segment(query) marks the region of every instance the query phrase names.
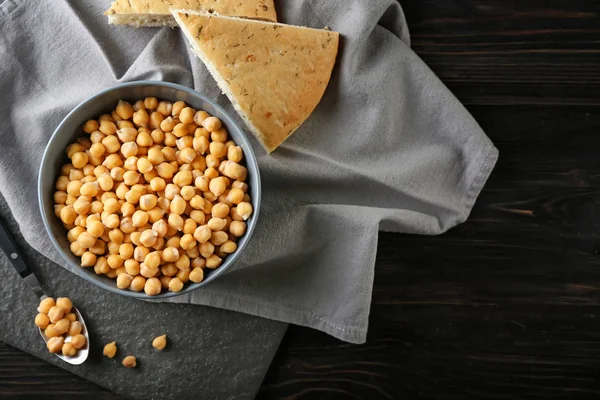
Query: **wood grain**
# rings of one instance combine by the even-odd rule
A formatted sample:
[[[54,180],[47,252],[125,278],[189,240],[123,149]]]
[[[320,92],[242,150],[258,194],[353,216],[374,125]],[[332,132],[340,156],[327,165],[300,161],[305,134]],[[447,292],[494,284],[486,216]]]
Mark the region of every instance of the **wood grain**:
[[[262,399],[465,399],[583,399],[600,397],[600,140],[600,1],[506,0],[403,0],[415,50],[462,101],[501,151],[499,161],[468,222],[439,237],[380,234],[368,343],[359,346],[346,344],[310,329],[291,326],[257,398]],[[105,399],[120,398],[55,367],[0,344],[0,397],[26,398],[48,393],[56,399],[82,395]]]
[[[343,399],[502,399],[507,398],[546,399],[598,398],[600,394],[600,258],[600,160],[595,151],[600,148],[600,2],[514,1],[403,1],[412,34],[413,48],[468,108],[501,151],[499,161],[468,222],[439,237],[380,234],[368,343],[356,347],[305,328],[291,326],[260,392],[259,399],[320,398]]]

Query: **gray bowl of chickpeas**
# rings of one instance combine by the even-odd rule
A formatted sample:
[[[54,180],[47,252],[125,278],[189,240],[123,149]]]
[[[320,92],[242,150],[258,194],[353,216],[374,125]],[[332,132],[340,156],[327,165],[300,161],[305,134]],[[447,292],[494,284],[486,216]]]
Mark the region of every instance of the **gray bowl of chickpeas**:
[[[159,299],[191,292],[212,281],[228,269],[247,245],[257,222],[261,193],[259,169],[252,148],[243,131],[223,109],[207,97],[187,87],[165,82],[139,81],[121,84],[101,92],[80,104],[64,118],[53,134],[45,150],[38,179],[38,195],[42,217],[47,231],[54,245],[71,269],[87,280],[111,292],[139,298]]]

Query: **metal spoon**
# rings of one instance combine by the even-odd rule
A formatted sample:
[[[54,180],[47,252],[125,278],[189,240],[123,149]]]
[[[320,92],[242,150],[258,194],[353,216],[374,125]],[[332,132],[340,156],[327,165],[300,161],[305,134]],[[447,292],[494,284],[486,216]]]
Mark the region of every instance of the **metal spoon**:
[[[48,297],[44,292],[39,282],[35,276],[25,263],[23,258],[19,252],[15,242],[3,222],[0,219],[0,246],[7,256],[9,260],[25,282],[40,300]],[[64,361],[73,365],[78,365],[83,363],[87,358],[89,354],[89,337],[86,325],[79,311],[73,306],[72,311],[77,315],[77,319],[83,326],[81,334],[85,335],[86,341],[84,346],[78,350],[76,355],[72,357],[63,355],[60,353],[55,353],[55,355]],[[49,339],[42,330],[38,328],[41,336],[46,343]],[[66,336],[65,342],[70,342],[73,336]]]

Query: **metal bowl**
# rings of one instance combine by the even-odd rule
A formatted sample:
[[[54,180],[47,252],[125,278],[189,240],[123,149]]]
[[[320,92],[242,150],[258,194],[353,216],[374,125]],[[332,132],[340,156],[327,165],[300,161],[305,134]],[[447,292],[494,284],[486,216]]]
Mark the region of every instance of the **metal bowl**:
[[[65,117],[54,132],[44,152],[38,179],[38,196],[43,222],[54,246],[75,273],[96,285],[111,292],[131,297],[156,300],[189,293],[215,280],[231,266],[246,247],[256,226],[261,200],[261,188],[259,171],[254,152],[244,132],[220,106],[202,94],[189,88],[172,83],[152,81],[138,81],[136,82],[124,83],[103,91],[80,104]],[[165,292],[155,296],[149,296],[142,292],[118,289],[115,280],[95,273],[92,268],[81,268],[80,258],[70,253],[70,244],[67,238],[67,232],[62,223],[54,214],[53,194],[56,180],[63,165],[69,162],[65,151],[66,147],[78,137],[85,135],[81,128],[82,124],[86,121],[113,110],[121,98],[132,102],[147,97],[152,97],[173,102],[181,100],[196,109],[205,110],[212,115],[219,117],[233,140],[243,149],[245,164],[248,170],[248,182],[254,213],[247,221],[247,233],[239,240],[237,250],[225,258],[221,266],[215,270],[205,269],[205,279],[199,283],[188,282],[179,293]]]

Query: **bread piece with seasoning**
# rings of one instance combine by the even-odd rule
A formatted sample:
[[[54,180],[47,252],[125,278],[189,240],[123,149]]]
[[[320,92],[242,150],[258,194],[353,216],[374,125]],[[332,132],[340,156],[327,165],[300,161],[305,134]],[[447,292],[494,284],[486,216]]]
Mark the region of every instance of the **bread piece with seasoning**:
[[[330,79],[338,51],[339,34],[333,31],[243,19],[239,18],[178,10],[172,13],[192,46],[193,51],[204,63],[223,92],[230,100],[249,128],[269,153],[274,150],[298,129],[301,124],[310,116],[322,97]]]
[[[108,17],[109,24],[120,25],[129,25],[137,27],[143,26],[148,27],[177,26],[169,9],[203,10],[207,12],[215,12],[222,15],[228,15],[276,22],[277,18],[273,0],[147,0],[115,0],[104,14]]]

